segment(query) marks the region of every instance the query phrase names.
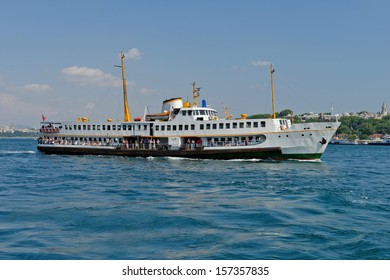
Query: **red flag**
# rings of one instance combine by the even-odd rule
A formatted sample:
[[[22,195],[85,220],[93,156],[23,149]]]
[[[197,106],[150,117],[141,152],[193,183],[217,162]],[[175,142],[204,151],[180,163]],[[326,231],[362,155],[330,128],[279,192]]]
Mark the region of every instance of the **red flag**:
[[[43,122],[47,119],[46,118],[42,113],[42,120]]]

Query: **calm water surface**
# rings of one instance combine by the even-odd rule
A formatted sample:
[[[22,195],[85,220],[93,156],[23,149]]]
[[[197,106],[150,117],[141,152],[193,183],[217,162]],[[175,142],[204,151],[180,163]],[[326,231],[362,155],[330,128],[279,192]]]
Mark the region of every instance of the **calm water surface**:
[[[166,158],[132,158],[105,156],[80,156],[46,155],[36,151],[36,142],[32,139],[0,139],[0,259],[390,259],[390,146],[329,146],[320,163],[191,160]]]

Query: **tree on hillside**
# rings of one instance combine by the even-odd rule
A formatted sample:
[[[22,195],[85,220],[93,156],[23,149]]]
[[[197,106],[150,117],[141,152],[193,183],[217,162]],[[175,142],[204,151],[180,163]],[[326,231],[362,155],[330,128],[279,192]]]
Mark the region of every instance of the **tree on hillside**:
[[[293,111],[290,109],[285,109],[281,111],[278,115],[280,117],[284,117],[291,116],[293,115]]]

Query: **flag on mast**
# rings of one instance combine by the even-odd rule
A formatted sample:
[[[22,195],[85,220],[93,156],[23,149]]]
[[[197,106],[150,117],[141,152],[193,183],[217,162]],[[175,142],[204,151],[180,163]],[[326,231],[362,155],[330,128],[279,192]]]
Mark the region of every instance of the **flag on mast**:
[[[42,117],[42,118],[43,123],[46,119],[46,117],[42,114],[41,113]]]

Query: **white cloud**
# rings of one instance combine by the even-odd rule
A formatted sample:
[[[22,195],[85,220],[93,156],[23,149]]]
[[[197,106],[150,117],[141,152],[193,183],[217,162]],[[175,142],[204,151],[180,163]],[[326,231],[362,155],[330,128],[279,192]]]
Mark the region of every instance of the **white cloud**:
[[[139,88],[139,93],[142,95],[151,95],[158,94],[158,91],[154,89],[146,88],[141,88],[140,90]]]
[[[17,104],[17,101],[15,97],[14,96],[7,93],[0,93],[0,108],[4,108],[8,109],[9,107],[14,105]]]
[[[109,73],[105,73],[99,69],[89,68],[85,67],[71,66],[72,67],[64,68],[61,72],[62,76],[69,82],[85,86],[89,85],[103,87],[119,87],[123,84],[120,78],[116,77]]]
[[[126,59],[127,58],[135,60],[139,60],[141,59],[143,54],[142,53],[138,48],[133,48],[124,53]]]
[[[27,91],[37,93],[41,93],[46,92],[51,90],[51,88],[50,86],[46,84],[41,84],[33,83],[31,84],[30,84],[23,86],[23,89]]]
[[[84,106],[84,108],[89,109],[94,109],[96,107],[95,103],[89,102]]]
[[[263,67],[268,66],[272,63],[271,62],[263,60],[258,60],[256,61],[252,61],[251,64],[256,67]]]

